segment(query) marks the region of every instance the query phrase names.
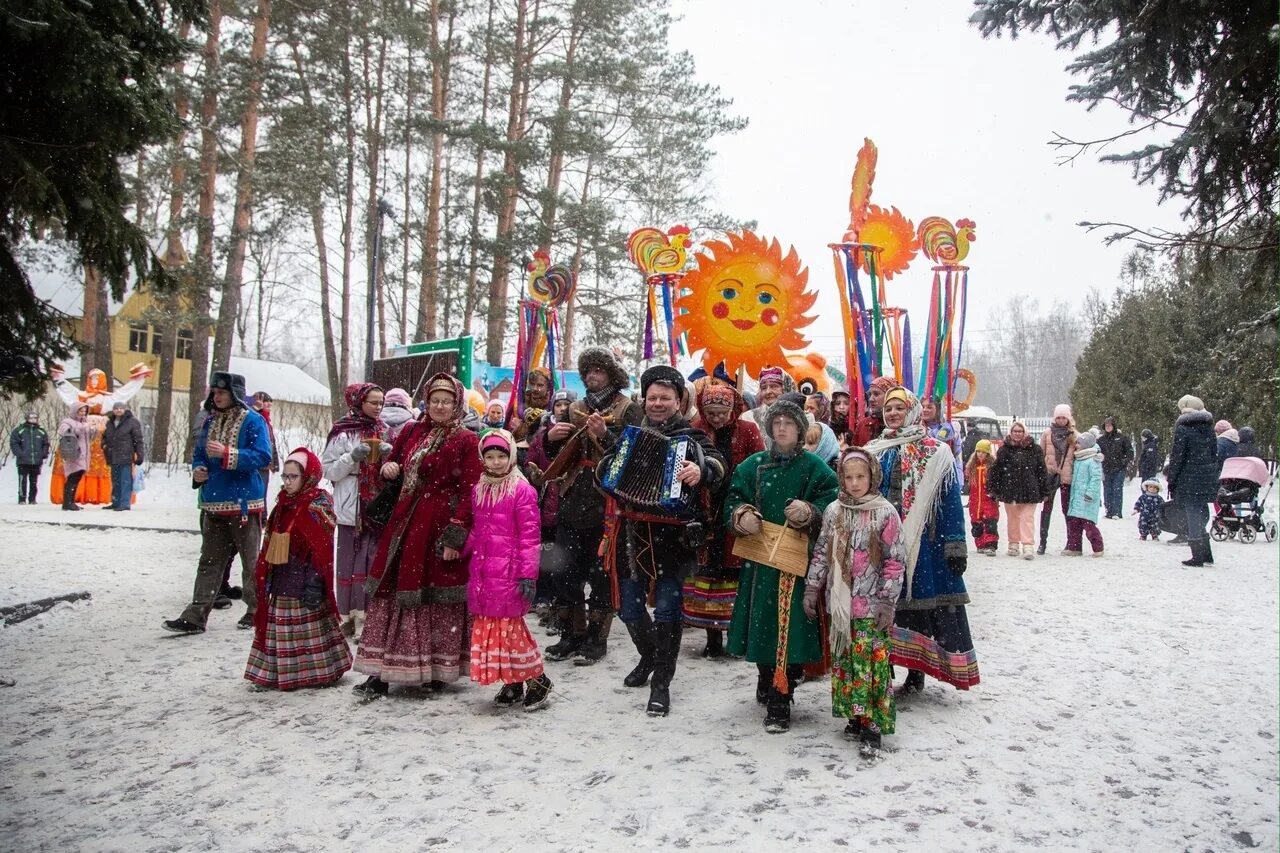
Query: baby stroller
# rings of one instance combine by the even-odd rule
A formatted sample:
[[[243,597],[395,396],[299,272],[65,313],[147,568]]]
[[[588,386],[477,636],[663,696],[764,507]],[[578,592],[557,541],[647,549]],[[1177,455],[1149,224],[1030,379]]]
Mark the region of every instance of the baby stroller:
[[[1238,535],[1242,543],[1254,542],[1258,533],[1262,533],[1267,542],[1275,541],[1278,527],[1274,521],[1267,522],[1263,520],[1264,503],[1270,492],[1270,478],[1265,464],[1258,457],[1236,457],[1225,460],[1219,479],[1219,490],[1216,497],[1216,513],[1211,525],[1210,534],[1215,541],[1225,541]],[[1269,485],[1267,494],[1259,501],[1258,494],[1263,485]]]

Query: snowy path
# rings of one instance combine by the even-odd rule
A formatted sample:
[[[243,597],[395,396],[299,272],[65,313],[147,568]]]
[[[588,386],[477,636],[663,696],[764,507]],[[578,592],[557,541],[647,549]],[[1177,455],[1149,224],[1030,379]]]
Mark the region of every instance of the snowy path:
[[[931,682],[924,694],[902,704],[891,752],[875,766],[863,767],[831,717],[824,684],[800,688],[790,735],[767,736],[753,698],[754,668],[699,659],[700,638],[689,634],[673,687],[673,716],[651,721],[641,711],[647,692],[626,690],[619,682],[635,656],[618,624],[609,660],[593,668],[549,664],[559,695],[545,712],[499,711],[489,704],[494,689],[455,685],[439,698],[399,696],[361,706],[350,691],[353,673],[336,689],[287,694],[251,693],[241,677],[250,636],[232,627],[241,610],[215,612],[207,635],[165,637],[158,623],[178,613],[190,594],[198,537],[133,530],[96,531],[17,522],[7,509],[0,524],[0,604],[87,588],[94,596],[0,631],[0,676],[17,682],[0,690],[0,850],[413,850],[431,847],[556,850],[820,847],[957,850],[1188,850],[1277,849],[1277,547],[1260,542],[1216,544],[1217,569],[1184,569],[1185,549],[1137,541],[1132,520],[1103,522],[1107,558],[971,558],[972,623],[984,682],[967,695]],[[1058,550],[1064,533],[1059,515],[1050,543]]]

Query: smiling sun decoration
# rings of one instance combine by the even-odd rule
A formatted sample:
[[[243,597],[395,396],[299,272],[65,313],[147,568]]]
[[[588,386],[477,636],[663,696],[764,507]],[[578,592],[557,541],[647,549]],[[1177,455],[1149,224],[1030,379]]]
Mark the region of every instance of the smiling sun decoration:
[[[785,350],[801,350],[810,343],[797,330],[812,323],[815,318],[805,314],[815,303],[817,294],[806,291],[808,272],[801,264],[793,247],[784,258],[777,240],[765,240],[750,231],[726,234],[727,241],[707,241],[695,259],[698,266],[687,273],[679,284],[683,293],[675,305],[684,311],[675,318],[675,333],[686,333],[690,351],[703,350],[703,367],[709,374],[721,360],[730,376],[743,364],[753,377],[766,365],[785,363]]]

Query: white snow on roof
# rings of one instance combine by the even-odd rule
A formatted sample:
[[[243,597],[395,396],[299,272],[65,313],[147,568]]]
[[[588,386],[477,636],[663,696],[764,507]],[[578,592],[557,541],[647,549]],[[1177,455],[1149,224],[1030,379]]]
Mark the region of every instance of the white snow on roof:
[[[329,390],[326,386],[293,364],[262,360],[232,355],[230,361],[230,371],[245,376],[247,393],[252,394],[258,391],[264,391],[270,394],[274,400],[300,403],[329,405],[330,401]]]

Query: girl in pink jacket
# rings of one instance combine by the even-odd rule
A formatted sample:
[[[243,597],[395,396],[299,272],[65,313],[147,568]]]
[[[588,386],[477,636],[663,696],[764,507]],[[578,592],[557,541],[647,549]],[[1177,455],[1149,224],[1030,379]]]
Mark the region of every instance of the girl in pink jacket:
[[[464,552],[469,557],[468,608],[473,619],[471,636],[470,679],[481,684],[504,683],[494,702],[501,706],[511,706],[522,700],[526,711],[536,710],[546,704],[552,684],[545,674],[541,653],[523,618],[533,602],[540,558],[540,515],[537,492],[515,465],[516,455],[514,437],[504,429],[488,429],[480,436],[479,449],[485,470],[473,491],[473,526]]]

